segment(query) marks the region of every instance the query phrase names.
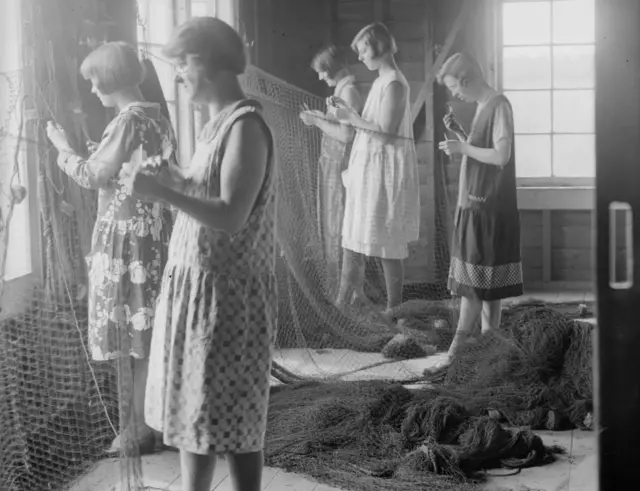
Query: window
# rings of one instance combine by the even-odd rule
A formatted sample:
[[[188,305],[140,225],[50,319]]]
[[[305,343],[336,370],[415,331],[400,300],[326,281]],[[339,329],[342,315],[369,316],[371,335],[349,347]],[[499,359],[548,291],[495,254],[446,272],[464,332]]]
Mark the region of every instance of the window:
[[[541,0],[533,1],[503,0],[500,24],[501,51],[500,74],[501,88],[512,103],[514,111],[518,176],[522,182],[541,182],[565,185],[593,182],[595,174],[595,43],[594,0]]]
[[[8,0],[3,8],[4,12],[0,19],[0,30],[7,39],[0,47],[0,206],[2,227],[6,226],[7,217],[10,204],[12,182],[24,186],[27,190],[36,188],[29,185],[29,179],[36,176],[29,175],[26,160],[27,123],[23,120],[22,137],[18,139],[21,111],[23,72],[22,68],[21,45],[20,0]],[[30,227],[38,222],[30,218],[30,209],[37,209],[32,202],[35,196],[28,196],[20,203],[14,205],[13,213],[8,227],[9,237],[6,260],[3,273],[5,282],[27,277],[33,272],[32,255],[32,237],[35,233]],[[0,230],[0,254],[3,253],[6,230]],[[18,144],[18,175],[14,178],[16,148]]]
[[[237,29],[237,1],[233,0],[138,0],[138,42],[141,50],[148,53],[154,64],[170,109],[171,117],[178,140],[180,162],[184,164],[189,162],[194,148],[196,134],[206,121],[206,111],[191,106],[183,87],[176,83],[174,66],[162,57],[161,52],[162,45],[169,39],[176,26],[194,16],[217,16]]]

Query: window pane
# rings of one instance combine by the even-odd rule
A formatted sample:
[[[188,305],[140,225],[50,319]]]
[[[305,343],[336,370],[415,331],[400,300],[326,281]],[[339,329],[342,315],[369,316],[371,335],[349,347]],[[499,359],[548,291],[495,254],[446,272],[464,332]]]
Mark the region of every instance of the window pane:
[[[595,45],[589,46],[557,46],[553,48],[553,82],[554,88],[595,88]]]
[[[169,39],[173,30],[172,0],[143,0],[139,2],[139,21],[138,34],[138,40],[141,44],[146,43],[165,44]]]
[[[175,75],[176,75],[174,67],[171,63],[161,56],[161,46],[156,46],[148,45],[148,55],[152,62],[155,68],[162,87],[165,98],[169,101],[175,100]]]
[[[191,0],[191,16],[215,16],[215,0]]]
[[[503,87],[505,90],[514,89],[546,89],[551,88],[551,47],[529,47],[525,48],[517,47],[503,48]]]
[[[503,27],[502,40],[504,45],[532,45],[549,44],[551,39],[551,13],[549,1],[541,1],[539,2],[507,3],[503,4]]]
[[[595,133],[595,90],[585,90],[583,91],[554,91],[553,100],[553,128],[554,132],[568,133]]]
[[[554,135],[553,146],[554,177],[595,177],[595,135]]]
[[[553,43],[595,43],[595,9],[594,0],[557,0],[553,2]]]
[[[515,132],[519,134],[526,133],[551,133],[551,91],[516,91],[514,92],[505,92],[504,95],[510,100],[513,110]]]
[[[516,135],[515,139],[516,177],[551,177],[551,139],[550,135]]]

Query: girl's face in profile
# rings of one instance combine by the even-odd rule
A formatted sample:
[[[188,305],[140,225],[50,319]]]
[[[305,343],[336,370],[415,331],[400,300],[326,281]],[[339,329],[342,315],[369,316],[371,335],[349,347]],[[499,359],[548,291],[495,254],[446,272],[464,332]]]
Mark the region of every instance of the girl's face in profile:
[[[443,81],[454,97],[456,97],[467,102],[473,102],[474,99],[470,90],[469,89],[468,84],[461,83],[459,80],[447,74],[443,79]]]
[[[358,54],[358,58],[368,69],[373,71],[378,69],[378,64],[372,48],[367,41],[362,40],[357,43],[356,46]]]
[[[204,68],[199,59],[196,55],[189,54],[175,63],[176,71],[180,81],[185,87],[191,102],[197,103],[204,101],[205,89],[208,84],[208,80],[206,76]]]
[[[319,73],[318,71],[318,76],[319,80],[323,81],[330,87],[335,87],[336,85],[336,81],[330,77],[329,77],[327,72],[325,71],[320,71]]]
[[[110,108],[111,107],[115,107],[116,103],[110,95],[102,93],[99,88],[100,82],[95,76],[90,79],[92,86],[91,92],[96,95],[104,107]]]

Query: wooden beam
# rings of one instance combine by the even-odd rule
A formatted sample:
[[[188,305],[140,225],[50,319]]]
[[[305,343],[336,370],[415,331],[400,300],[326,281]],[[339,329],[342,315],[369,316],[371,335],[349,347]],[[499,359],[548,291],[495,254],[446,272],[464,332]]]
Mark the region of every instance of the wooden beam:
[[[417,97],[413,104],[411,109],[412,117],[413,122],[420,112],[422,105],[426,103],[429,87],[432,83],[441,67],[444,63],[449,55],[458,33],[471,8],[472,4],[472,0],[462,0],[463,2],[461,9],[449,33],[441,50],[431,68],[427,73],[425,81],[419,92]]]
[[[384,4],[383,0],[374,0],[373,9],[374,7],[374,21],[379,22],[384,22],[385,20],[384,9]]]
[[[551,231],[552,227],[551,216],[551,210],[547,209],[542,210],[542,265],[543,283],[550,283],[552,280],[552,244]]]

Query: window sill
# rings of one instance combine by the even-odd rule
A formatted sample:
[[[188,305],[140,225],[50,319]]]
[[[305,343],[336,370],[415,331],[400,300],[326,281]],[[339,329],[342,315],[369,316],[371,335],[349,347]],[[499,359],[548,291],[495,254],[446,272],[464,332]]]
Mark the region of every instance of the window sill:
[[[532,187],[519,186],[517,191],[518,193],[518,207],[522,210],[592,210],[594,207],[595,193],[595,187],[591,186],[543,187],[544,186]]]

